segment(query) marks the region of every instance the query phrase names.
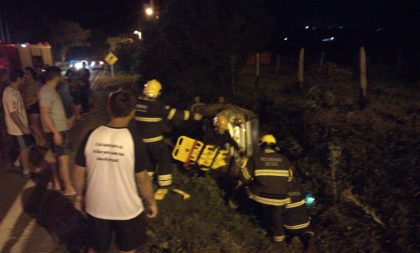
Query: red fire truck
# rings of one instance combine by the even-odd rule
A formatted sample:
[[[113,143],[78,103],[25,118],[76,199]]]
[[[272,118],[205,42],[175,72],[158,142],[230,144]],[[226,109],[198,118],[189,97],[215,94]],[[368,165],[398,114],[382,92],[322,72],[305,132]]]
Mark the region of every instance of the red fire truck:
[[[0,44],[0,69],[23,69],[26,67],[31,67],[35,69],[39,68],[43,68],[54,65],[51,48],[51,46],[47,43],[31,44],[26,43],[22,44]]]

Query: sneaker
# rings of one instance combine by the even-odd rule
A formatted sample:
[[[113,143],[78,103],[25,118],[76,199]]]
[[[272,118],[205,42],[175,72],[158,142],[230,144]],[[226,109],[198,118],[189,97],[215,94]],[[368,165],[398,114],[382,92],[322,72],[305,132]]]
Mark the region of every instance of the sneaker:
[[[31,175],[31,174],[30,170],[26,169],[27,170],[23,169],[22,168],[21,173],[25,178],[29,178]]]
[[[13,164],[13,166],[17,168],[21,167],[21,164],[19,158],[15,160]]]

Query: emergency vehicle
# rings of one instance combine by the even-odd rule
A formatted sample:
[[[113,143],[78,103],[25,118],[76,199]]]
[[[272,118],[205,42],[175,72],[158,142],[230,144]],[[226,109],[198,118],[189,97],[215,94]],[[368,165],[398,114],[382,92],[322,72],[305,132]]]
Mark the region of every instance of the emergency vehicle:
[[[26,43],[21,44],[0,44],[0,69],[20,69],[22,70],[27,67],[31,67],[35,69],[42,68],[54,65],[52,54],[52,50],[51,46],[47,43],[32,44]]]

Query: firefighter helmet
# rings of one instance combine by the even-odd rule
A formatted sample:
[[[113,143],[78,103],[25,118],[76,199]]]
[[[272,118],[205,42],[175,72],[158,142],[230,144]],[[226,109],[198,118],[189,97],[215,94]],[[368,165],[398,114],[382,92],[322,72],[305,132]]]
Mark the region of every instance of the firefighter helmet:
[[[144,87],[143,94],[149,97],[154,98],[158,97],[160,94],[162,87],[161,83],[158,80],[154,79],[149,81],[144,85]]]
[[[228,120],[226,116],[221,114],[215,116],[213,120],[213,125],[218,129],[227,129],[228,127]]]
[[[260,143],[263,144],[263,143],[270,144],[276,144],[276,139],[273,135],[269,134],[268,134],[266,135],[265,135],[261,138]]]

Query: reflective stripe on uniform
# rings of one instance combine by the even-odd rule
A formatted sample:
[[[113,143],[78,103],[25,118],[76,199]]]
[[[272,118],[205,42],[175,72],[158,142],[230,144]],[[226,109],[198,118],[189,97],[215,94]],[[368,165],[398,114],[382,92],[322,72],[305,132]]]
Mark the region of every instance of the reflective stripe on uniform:
[[[275,206],[283,206],[290,203],[290,198],[282,199],[274,199],[262,197],[254,194],[250,191],[248,191],[248,197],[259,203]]]
[[[292,208],[300,206],[305,204],[305,200],[301,200],[301,201],[293,203],[287,204],[285,208]]]
[[[272,176],[289,177],[290,175],[289,170],[268,170],[263,169],[259,170],[255,170],[255,176]]]
[[[176,109],[172,108],[172,110],[171,108],[167,117],[168,120],[172,120],[175,115],[176,111]]]
[[[157,118],[153,117],[135,117],[135,120],[142,122],[158,122],[162,121],[162,118],[158,117]]]
[[[242,175],[246,181],[247,179],[248,181],[252,179],[252,176],[250,175],[248,170],[246,166],[248,161],[248,160],[249,159],[245,158],[247,160],[243,161],[243,163],[241,167],[241,171]]]
[[[273,236],[273,241],[276,242],[283,242],[285,240],[285,236],[283,235],[281,236]]]
[[[165,138],[161,135],[156,137],[150,138],[145,138],[141,139],[144,140],[142,141],[146,143],[157,142],[162,140]]]
[[[288,182],[291,182],[293,179],[293,170],[289,168],[289,171],[290,175],[288,179]]]
[[[284,225],[285,228],[291,230],[296,230],[305,228],[309,226],[310,225],[310,221],[307,222],[302,224],[294,225]]]
[[[188,111],[184,111],[184,120],[188,120],[190,117],[190,112]]]
[[[165,175],[158,175],[158,184],[161,186],[167,186],[172,184],[172,174],[167,174]]]

